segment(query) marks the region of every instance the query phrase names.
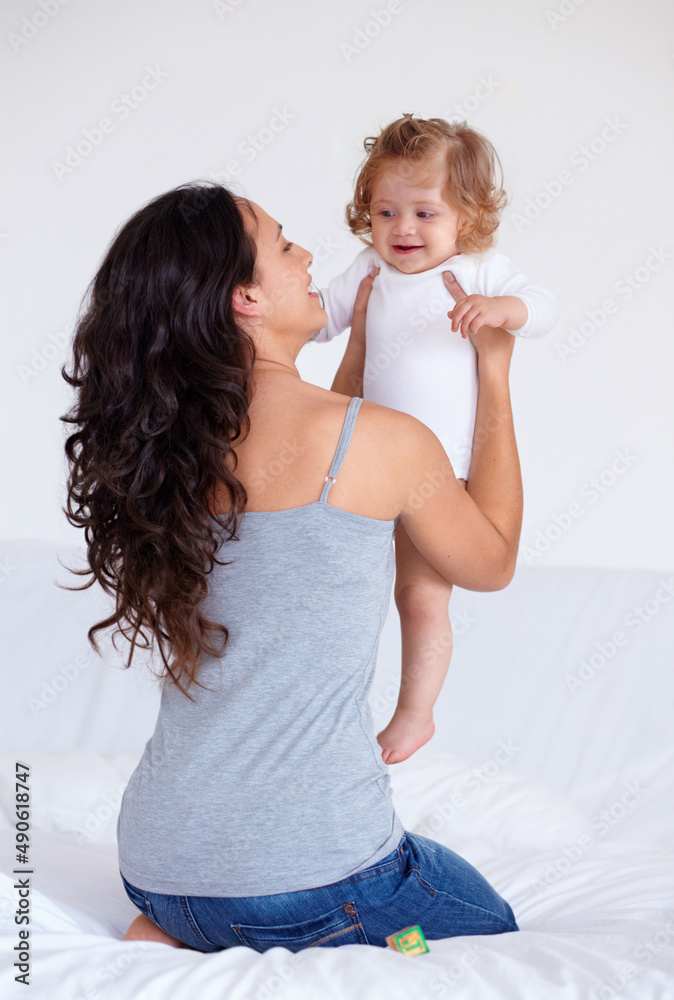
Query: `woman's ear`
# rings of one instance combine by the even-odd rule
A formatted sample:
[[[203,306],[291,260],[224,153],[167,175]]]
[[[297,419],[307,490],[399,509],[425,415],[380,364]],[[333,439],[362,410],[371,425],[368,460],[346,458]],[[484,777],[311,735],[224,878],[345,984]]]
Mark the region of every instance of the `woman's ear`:
[[[232,304],[234,312],[242,316],[248,317],[259,316],[263,315],[260,302],[254,286],[247,286],[239,285],[235,287],[232,296]]]

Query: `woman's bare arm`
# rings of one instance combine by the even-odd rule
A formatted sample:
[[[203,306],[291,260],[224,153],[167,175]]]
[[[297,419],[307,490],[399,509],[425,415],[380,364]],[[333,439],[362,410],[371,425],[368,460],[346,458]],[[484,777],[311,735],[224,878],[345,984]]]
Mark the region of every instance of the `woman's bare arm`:
[[[365,359],[365,349],[353,341],[353,334],[351,333],[346,350],[331,386],[331,391],[353,397],[354,396],[363,397],[363,378]]]
[[[477,353],[479,389],[470,476],[465,490],[458,483],[449,459],[439,439],[425,424],[408,414],[387,409],[388,432],[396,442],[396,483],[400,485],[399,504],[401,520],[410,538],[421,553],[447,581],[466,589],[480,591],[499,590],[506,586],[514,575],[522,521],[523,505],[521,474],[513,423],[508,381],[510,363],[515,340],[513,335],[503,330],[484,327],[470,336]],[[448,289],[458,302],[465,294],[455,281],[445,278]],[[448,321],[448,337],[454,335]]]
[[[331,391],[336,392],[349,396],[363,397],[363,379],[366,349],[365,326],[366,320],[367,304],[374,279],[379,272],[379,268],[375,268],[361,282],[354,304],[351,330],[346,350],[331,386]]]

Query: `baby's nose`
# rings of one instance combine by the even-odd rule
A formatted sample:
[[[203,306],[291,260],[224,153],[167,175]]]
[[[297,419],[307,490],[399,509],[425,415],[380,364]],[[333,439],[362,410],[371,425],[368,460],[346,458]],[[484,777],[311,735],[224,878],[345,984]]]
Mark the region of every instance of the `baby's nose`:
[[[416,227],[414,218],[407,218],[399,217],[397,231],[400,235],[404,234],[414,232]]]

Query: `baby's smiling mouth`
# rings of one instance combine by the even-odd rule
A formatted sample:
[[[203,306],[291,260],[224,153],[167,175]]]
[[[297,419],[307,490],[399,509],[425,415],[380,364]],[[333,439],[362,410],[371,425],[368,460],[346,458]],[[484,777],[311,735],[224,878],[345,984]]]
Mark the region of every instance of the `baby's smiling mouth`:
[[[408,255],[415,251],[423,248],[423,245],[392,245],[395,252],[401,255]]]

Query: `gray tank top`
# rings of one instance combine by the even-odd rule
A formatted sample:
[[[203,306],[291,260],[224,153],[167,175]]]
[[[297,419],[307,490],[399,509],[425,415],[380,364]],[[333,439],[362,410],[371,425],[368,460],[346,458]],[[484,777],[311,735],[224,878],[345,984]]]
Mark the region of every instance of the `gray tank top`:
[[[326,502],[347,450],[362,399],[355,396],[350,402],[334,459],[318,501],[286,510],[244,512],[237,539],[224,540],[217,554],[230,565],[214,565],[203,612],[229,629],[229,640],[222,659],[204,657],[197,679],[210,690],[191,686],[192,702],[171,683],[163,683],[156,727],[124,792],[117,829],[119,870],[130,883],[147,891],[180,895],[238,897],[290,892],[334,883],[379,861],[396,848],[405,830],[393,806],[387,765],[382,761],[368,700],[373,678],[381,630],[387,614],[394,572],[393,532],[399,519],[381,520],[348,512]]]

